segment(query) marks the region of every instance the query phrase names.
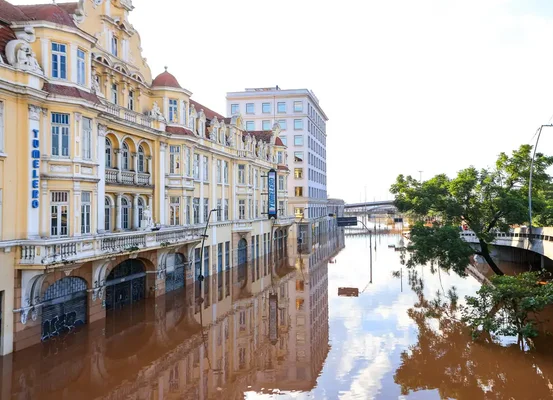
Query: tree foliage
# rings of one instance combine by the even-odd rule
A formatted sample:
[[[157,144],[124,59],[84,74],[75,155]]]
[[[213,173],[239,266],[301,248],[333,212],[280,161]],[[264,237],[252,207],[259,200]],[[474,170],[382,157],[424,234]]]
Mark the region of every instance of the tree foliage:
[[[499,335],[518,337],[520,345],[524,340],[537,336],[536,322],[534,313],[541,311],[548,305],[553,303],[553,283],[540,284],[541,274],[537,272],[527,272],[512,276],[496,276],[491,278],[491,285],[483,285],[478,291],[476,296],[466,296],[467,305],[463,310],[463,321],[470,327],[474,337],[478,337],[483,332],[492,332]]]
[[[467,249],[466,243],[457,235],[456,239],[452,234],[453,229],[465,224],[477,235],[481,250],[476,254],[481,254],[496,274],[502,275],[501,271],[490,256],[489,246],[493,241],[495,231],[507,231],[510,226],[528,222],[528,199],[529,177],[532,154],[532,145],[522,145],[509,156],[503,152],[499,155],[494,167],[478,170],[472,166],[458,172],[457,176],[452,179],[443,174],[438,175],[427,181],[421,182],[410,176],[399,175],[391,188],[391,193],[395,195],[395,204],[400,212],[408,213],[416,217],[434,216],[439,223],[433,228],[425,228],[421,225],[411,232],[412,244],[409,248],[414,259],[439,262],[449,262],[453,265],[438,264],[444,268],[458,271]],[[550,175],[545,171],[553,164],[553,158],[537,152],[534,163],[533,184],[534,213],[538,216],[547,209],[548,203],[545,196],[552,188]],[[449,240],[443,241],[436,241],[425,229],[430,230],[433,235],[439,235]],[[437,250],[432,246],[440,246],[443,250]],[[463,263],[468,265],[468,256]],[[553,203],[550,210],[553,217]]]

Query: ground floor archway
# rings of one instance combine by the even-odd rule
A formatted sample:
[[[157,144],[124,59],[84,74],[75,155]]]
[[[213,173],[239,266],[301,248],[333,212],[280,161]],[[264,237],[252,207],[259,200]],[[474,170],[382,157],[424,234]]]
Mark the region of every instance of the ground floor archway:
[[[166,272],[165,289],[166,293],[176,290],[185,286],[185,274],[186,260],[184,255],[180,253],[176,253],[172,254],[169,254],[166,259]]]
[[[76,277],[66,277],[57,281],[48,287],[43,295],[42,306],[42,327],[41,340],[44,341],[61,334],[66,333],[79,326],[87,323],[87,284],[84,279]]]
[[[111,271],[106,280],[106,310],[118,309],[140,301],[145,298],[146,276],[144,265],[140,260],[132,259],[123,262],[117,266]]]

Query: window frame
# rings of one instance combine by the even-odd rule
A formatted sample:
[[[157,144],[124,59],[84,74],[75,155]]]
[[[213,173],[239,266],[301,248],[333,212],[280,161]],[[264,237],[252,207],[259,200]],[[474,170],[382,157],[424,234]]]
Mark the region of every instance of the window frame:
[[[262,120],[262,130],[265,131],[270,131],[271,129],[271,121],[269,120]],[[267,127],[266,129],[266,125],[267,123]]]
[[[303,111],[303,101],[294,101],[293,105],[293,109],[295,113],[302,113]],[[298,106],[299,104],[299,108]]]
[[[234,115],[238,114],[240,111],[240,105],[235,103],[236,104],[231,104],[231,116]]]
[[[82,117],[82,144],[81,151],[83,160],[92,160],[92,135],[93,123],[91,118],[86,117]],[[85,120],[90,124],[89,127],[85,127]]]
[[[294,135],[294,146],[301,147],[299,146],[303,147],[304,145],[304,136],[302,135]]]
[[[304,128],[303,119],[294,119],[294,130],[303,130]]]
[[[266,102],[262,103],[262,113],[266,114],[270,114],[271,112],[271,103],[264,103]]]
[[[58,158],[70,158],[70,148],[69,144],[70,138],[70,126],[71,122],[70,118],[70,114],[66,113],[51,112],[51,144],[52,156]],[[58,122],[54,121],[55,117],[59,117],[59,121],[63,118],[67,118],[67,123],[63,122]],[[58,136],[57,141],[57,145],[55,148],[54,139],[54,135]],[[66,138],[66,142],[64,147],[64,138]],[[65,149],[67,154],[63,154]]]
[[[91,234],[91,222],[92,200],[92,192],[87,191],[83,191],[81,194],[81,234]],[[89,199],[85,200],[86,196]]]
[[[51,51],[52,70],[51,71],[52,78],[58,79],[67,80],[67,44],[55,42],[52,42],[50,47]],[[55,46],[58,46],[56,51]],[[62,52],[61,48],[65,49]]]
[[[277,113],[286,113],[287,106],[286,102],[277,102]],[[282,105],[282,109],[281,107]]]
[[[255,114],[255,103],[246,103],[246,114],[251,114],[249,115]]]
[[[86,85],[86,52],[80,48],[78,48],[77,51],[77,84],[84,86]]]

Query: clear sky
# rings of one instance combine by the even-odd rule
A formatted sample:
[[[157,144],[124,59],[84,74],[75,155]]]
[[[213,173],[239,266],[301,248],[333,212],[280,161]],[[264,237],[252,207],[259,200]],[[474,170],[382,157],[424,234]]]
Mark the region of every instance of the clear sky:
[[[530,140],[539,126],[548,122],[553,115],[553,0],[392,0],[347,0],[339,2],[326,0],[283,0],[277,1],[241,0],[134,0],[130,21],[141,34],[143,50],[155,77],[166,64],[182,85],[193,92],[194,99],[224,114],[226,92],[242,90],[247,87],[279,85],[283,89],[308,88],[314,91],[330,120],[327,127],[329,195],[354,202],[365,199],[390,199],[388,188],[399,173],[426,178],[441,172],[452,174],[469,165],[480,167],[491,165],[499,151],[509,151]],[[553,155],[553,127],[545,132],[539,149]],[[28,4],[49,1],[11,0],[15,4]]]

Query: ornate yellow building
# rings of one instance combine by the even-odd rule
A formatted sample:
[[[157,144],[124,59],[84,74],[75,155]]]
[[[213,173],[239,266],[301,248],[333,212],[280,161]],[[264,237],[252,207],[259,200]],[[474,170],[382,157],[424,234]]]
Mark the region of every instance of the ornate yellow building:
[[[208,303],[222,299],[232,283],[231,268],[245,266],[251,284],[264,279],[264,275],[250,266],[253,259],[283,253],[293,218],[287,215],[287,192],[278,194],[278,219],[267,219],[267,175],[271,169],[287,180],[285,148],[279,138],[278,124],[269,132],[246,132],[240,114],[228,119],[191,99],[191,94],[166,70],[154,79],[141,51],[140,37],[127,19],[133,8],[132,0],[82,0],[72,3],[19,6],[0,0],[0,258],[1,354],[19,350],[93,322],[108,324],[105,318],[148,297],[157,297],[196,281],[201,274],[207,278],[201,292],[196,284],[194,301]],[[202,231],[209,219],[206,238]],[[201,312],[202,304],[195,304],[196,311]]]

